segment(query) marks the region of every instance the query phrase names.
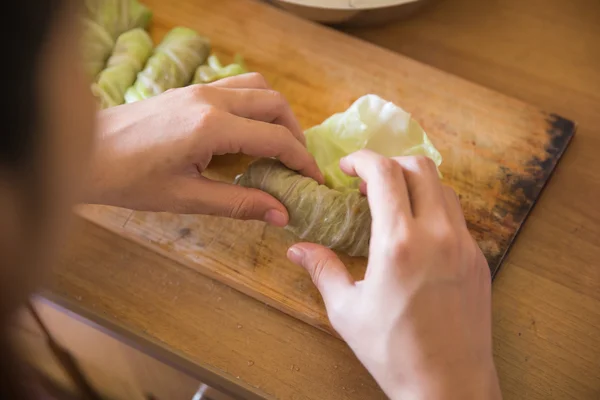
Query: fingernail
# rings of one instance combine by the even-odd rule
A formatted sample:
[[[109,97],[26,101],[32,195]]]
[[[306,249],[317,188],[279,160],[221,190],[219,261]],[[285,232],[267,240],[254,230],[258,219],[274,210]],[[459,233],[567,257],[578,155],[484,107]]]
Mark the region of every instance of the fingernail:
[[[283,227],[287,225],[287,218],[285,214],[278,210],[274,209],[270,210],[265,214],[264,221],[272,225]]]
[[[300,248],[294,247],[292,247],[288,249],[287,255],[289,259],[293,262],[297,264],[301,264],[303,260],[304,256],[304,251]]]

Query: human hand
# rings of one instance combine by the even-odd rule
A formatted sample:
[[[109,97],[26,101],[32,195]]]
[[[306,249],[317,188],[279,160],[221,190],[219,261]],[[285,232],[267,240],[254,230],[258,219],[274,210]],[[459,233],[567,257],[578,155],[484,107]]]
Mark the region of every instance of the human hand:
[[[364,280],[355,282],[334,252],[316,244],[302,243],[292,246],[287,254],[291,260],[307,269],[323,298],[332,326],[348,344],[390,398],[406,400],[419,399],[501,399],[492,353],[491,318],[491,281],[489,267],[480,249],[468,232],[459,201],[453,190],[440,184],[434,163],[424,157],[385,158],[363,149],[342,159],[340,166],[346,174],[363,178],[362,190],[367,194],[372,216],[372,229],[369,260]]]
[[[252,73],[221,80],[209,85],[196,85],[171,90],[151,99],[106,109],[99,113],[99,138],[92,162],[86,201],[140,210],[218,215],[242,219],[264,220],[278,226],[287,225],[288,211],[279,201],[262,191],[211,180],[201,175],[214,155],[241,153],[259,157],[275,157],[292,169],[322,182],[323,178],[313,158],[305,148],[303,133],[286,100],[277,92],[270,90],[261,75]]]

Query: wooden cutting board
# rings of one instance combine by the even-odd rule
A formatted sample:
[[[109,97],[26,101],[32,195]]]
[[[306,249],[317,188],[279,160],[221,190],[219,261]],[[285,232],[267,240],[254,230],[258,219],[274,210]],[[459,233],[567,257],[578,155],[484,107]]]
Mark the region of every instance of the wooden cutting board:
[[[441,168],[445,181],[459,193],[470,230],[484,252],[495,275],[507,251],[575,132],[575,124],[571,121],[330,29],[305,21],[265,4],[248,0],[183,0],[173,3],[166,0],[144,0],[155,13],[151,33],[157,43],[171,27],[182,24],[212,38],[215,52],[227,62],[236,51],[244,55],[250,69],[263,73],[272,86],[286,96],[305,129],[319,123],[332,114],[344,110],[357,98],[368,93],[377,94],[410,112],[421,124],[444,157]],[[222,218],[190,215],[154,214],[100,206],[83,206],[77,211],[84,217],[112,231],[142,244],[295,317],[332,333],[320,296],[304,271],[286,260],[286,250],[295,238],[282,229],[270,227],[260,222],[244,222]],[[206,176],[230,181],[247,166],[249,158],[232,155],[217,158],[211,164]],[[364,274],[366,260],[343,257],[354,277],[359,278]]]

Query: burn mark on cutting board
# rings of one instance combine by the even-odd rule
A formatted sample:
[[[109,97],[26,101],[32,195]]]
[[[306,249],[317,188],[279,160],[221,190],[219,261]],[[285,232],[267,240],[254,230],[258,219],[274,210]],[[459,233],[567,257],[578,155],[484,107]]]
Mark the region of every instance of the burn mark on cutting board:
[[[190,228],[185,227],[178,230],[178,232],[179,236],[173,241],[173,243],[177,242],[190,236],[192,232]]]
[[[499,167],[500,177],[504,182],[504,192],[499,196],[501,200],[494,206],[493,213],[499,217],[498,223],[510,229],[514,233],[510,236],[496,241],[501,245],[493,250],[489,248],[483,250],[490,266],[492,277],[496,275],[504,258],[508,252],[520,229],[540,196],[542,191],[575,133],[577,127],[575,122],[555,114],[548,114],[546,120],[547,125],[546,132],[548,139],[542,157],[534,156],[526,163],[525,171],[521,173],[514,172],[505,167]]]

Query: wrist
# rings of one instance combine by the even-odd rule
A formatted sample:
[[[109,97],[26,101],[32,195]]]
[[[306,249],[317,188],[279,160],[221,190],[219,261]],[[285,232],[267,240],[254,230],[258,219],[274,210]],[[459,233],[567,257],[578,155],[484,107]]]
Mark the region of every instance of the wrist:
[[[91,153],[89,162],[87,166],[87,174],[82,186],[82,191],[80,202],[91,204],[116,205],[116,201],[115,197],[119,195],[119,180],[128,172],[126,168],[118,163],[117,159],[118,152],[111,139],[117,132],[113,127],[115,119],[119,114],[117,108],[110,108],[99,111],[96,116],[97,122],[95,142]]]
[[[88,170],[88,174],[85,180],[82,188],[83,190],[80,202],[90,204],[105,204],[109,203],[106,198],[110,197],[109,190],[104,179],[98,175],[93,164]]]
[[[99,154],[95,154],[89,167],[87,175],[82,188],[83,190],[80,202],[87,204],[97,204],[113,206],[122,206],[122,201],[121,196],[125,191],[125,187],[122,181],[122,177],[126,175],[128,171],[114,171],[112,165],[108,162],[100,159]]]

